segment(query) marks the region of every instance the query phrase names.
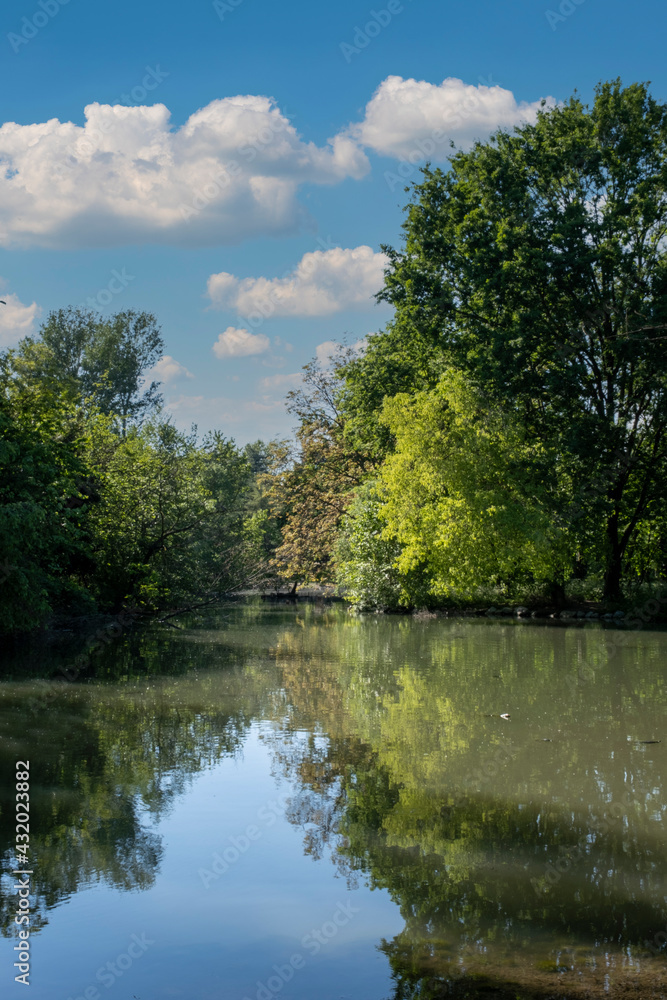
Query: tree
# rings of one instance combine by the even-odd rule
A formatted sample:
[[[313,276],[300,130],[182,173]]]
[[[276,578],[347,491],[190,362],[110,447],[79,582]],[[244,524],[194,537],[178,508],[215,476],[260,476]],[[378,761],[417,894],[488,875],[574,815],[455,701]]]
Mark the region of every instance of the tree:
[[[368,480],[360,488],[342,517],[335,553],[337,579],[347,599],[360,610],[394,610],[399,607],[413,602],[414,594],[407,595],[405,581],[395,566],[402,550],[395,538],[382,536],[387,524],[380,519],[381,493],[375,480]]]
[[[156,382],[146,388],[143,379],[163,348],[155,321],[149,314],[126,312],[104,321],[90,313],[69,309],[50,314],[40,340],[25,339],[17,349],[0,356],[0,609],[4,631],[15,632],[43,625],[56,614],[119,610],[127,601],[153,611],[203,600],[253,585],[267,575],[271,546],[277,542],[275,525],[269,520],[268,501],[259,488],[249,458],[265,469],[276,446],[255,442],[249,457],[217,431],[199,443],[195,432],[183,434],[157,412],[145,419],[158,400]]]
[[[393,440],[388,427],[380,418],[384,400],[405,392],[410,393],[433,388],[445,366],[442,351],[437,343],[413,330],[406,330],[404,325],[390,322],[382,332],[370,335],[367,339],[364,352],[355,354],[349,352],[342,356],[337,371],[339,382],[336,403],[343,419],[343,436],[350,449],[362,452],[376,465],[392,450]]]
[[[560,583],[571,567],[578,544],[570,531],[559,526],[555,517],[560,492],[570,486],[558,482],[558,466],[543,446],[529,439],[520,423],[508,421],[504,412],[489,410],[484,398],[458,373],[443,375],[436,389],[411,396],[399,395],[385,402],[383,418],[396,438],[395,452],[386,459],[380,474],[378,519],[384,524],[383,536],[399,544],[395,565],[402,575],[404,599],[415,604],[424,586],[419,572],[428,579],[427,591],[436,596],[474,596],[481,586],[533,582]]]
[[[193,534],[213,510],[214,502],[203,481],[203,461],[193,437],[181,434],[168,422],[156,421],[139,430],[135,428],[121,441],[113,434],[109,424],[96,428],[90,442],[90,459],[100,483],[100,500],[92,513],[96,567],[90,583],[103,607],[119,610],[126,601],[140,602],[150,609],[162,607],[182,597],[192,586],[192,574],[188,553]]]
[[[204,601],[253,585],[266,574],[268,560],[263,548],[266,512],[248,508],[253,478],[247,459],[234,443],[216,431],[199,443],[194,432],[185,435],[163,418],[153,419],[140,428],[133,427],[123,439],[113,433],[110,418],[97,421],[89,440],[89,460],[99,482],[99,500],[90,515],[95,565],[88,583],[103,607],[117,610],[127,601],[141,604],[149,611]]]
[[[116,415],[124,434],[129,423],[141,421],[161,400],[158,381],[145,385],[145,376],[163,354],[164,344],[156,319],[152,314],[130,310],[116,314],[106,319],[92,312],[70,307],[51,312],[41,330],[41,340],[35,343],[30,338],[23,342],[23,348],[41,359],[42,374],[68,386],[83,399],[90,401],[103,413]]]
[[[84,433],[82,417],[72,408],[66,394],[38,378],[24,378],[13,366],[14,355],[10,351],[0,359],[0,589],[1,631],[23,631],[42,625],[52,613],[72,603],[83,610],[91,603],[77,581],[77,575],[90,564],[87,517],[95,492],[90,470],[84,461],[81,443]]]
[[[384,248],[391,261],[381,298],[395,305],[397,329],[438,345],[448,363],[463,372],[495,400],[520,417],[530,433],[556,450],[573,481],[583,485],[576,503],[578,519],[593,524],[603,543],[604,595],[608,600],[620,597],[625,555],[652,508],[665,506],[660,493],[660,473],[667,451],[667,105],[657,103],[642,83],[623,88],[617,81],[598,85],[592,109],[575,96],[564,105],[540,110],[536,121],[452,155],[448,172],[427,168],[407,212],[405,249]]]
[[[280,576],[298,582],[307,580],[331,582],[334,576],[333,557],[341,515],[371,467],[368,455],[348,444],[344,435],[344,421],[338,405],[338,396],[342,383],[342,367],[355,356],[354,348],[341,350],[329,368],[314,360],[304,367],[304,387],[288,394],[288,410],[299,418],[296,455],[291,455],[288,446],[276,450],[276,469],[267,492],[273,516],[282,524],[282,542],[275,551],[274,562]]]

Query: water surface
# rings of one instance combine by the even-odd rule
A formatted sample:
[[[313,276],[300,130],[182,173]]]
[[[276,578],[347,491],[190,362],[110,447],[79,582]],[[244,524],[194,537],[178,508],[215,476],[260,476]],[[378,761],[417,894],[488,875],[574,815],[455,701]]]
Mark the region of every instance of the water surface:
[[[666,635],[575,624],[557,627],[525,622],[350,615],[341,604],[276,605],[253,599],[221,607],[202,620],[128,632],[92,657],[72,683],[58,671],[75,657],[73,646],[6,656],[0,691],[2,913],[0,965],[4,997],[24,989],[14,982],[14,762],[30,759],[30,842],[33,876],[30,995],[35,1000],[118,998],[212,1000],[396,1000],[452,996],[571,997],[603,995],[667,996],[663,943],[667,938],[664,809],[665,740],[665,714]]]

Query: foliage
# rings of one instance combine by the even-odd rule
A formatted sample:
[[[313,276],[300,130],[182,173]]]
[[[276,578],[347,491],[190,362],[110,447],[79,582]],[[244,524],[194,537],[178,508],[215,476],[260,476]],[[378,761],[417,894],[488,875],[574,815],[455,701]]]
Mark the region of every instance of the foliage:
[[[0,588],[3,631],[22,630],[44,622],[53,608],[72,600],[85,608],[85,596],[76,584],[75,576],[88,562],[85,518],[95,492],[81,455],[82,421],[70,409],[64,396],[42,380],[18,378],[6,356],[0,363]]]
[[[293,581],[331,581],[334,575],[333,559],[340,520],[345,509],[371,466],[368,458],[363,452],[349,446],[344,437],[344,425],[336,400],[342,384],[341,374],[344,364],[354,356],[353,348],[341,352],[328,369],[313,361],[304,367],[303,388],[289,394],[289,411],[299,418],[296,455],[286,445],[276,451],[273,480],[268,490],[272,514],[282,525],[281,543],[274,552],[274,563],[280,576]]]
[[[395,540],[383,537],[384,523],[378,514],[381,501],[377,485],[372,479],[361,486],[342,518],[336,552],[337,579],[347,599],[360,610],[394,610],[400,606],[403,589],[395,564],[400,554],[400,547]]]
[[[195,433],[183,434],[159,413],[157,383],[146,386],[146,376],[163,347],[153,316],[128,312],[103,321],[91,314],[69,309],[50,314],[40,340],[27,339],[3,356],[0,372],[0,607],[4,632],[24,631],[47,623],[55,614],[118,610],[128,603],[152,611],[181,606],[262,582],[268,576],[271,551],[277,542],[277,528],[268,514],[268,499],[258,483],[277,446],[257,443],[245,454],[217,431],[199,443]]]
[[[530,441],[520,423],[499,411],[492,411],[459,373],[447,373],[433,390],[412,396],[400,395],[384,403],[383,418],[396,438],[396,451],[386,459],[381,471],[381,494],[384,501],[378,513],[385,525],[384,536],[400,544],[396,566],[405,576],[424,567],[428,575],[432,595],[472,595],[482,582],[516,581],[528,577],[541,581],[561,580],[570,567],[576,547],[572,535],[555,525],[552,508],[557,507],[560,493],[556,464],[541,444]]]
[[[444,366],[442,351],[437,344],[400,324],[390,322],[382,333],[370,335],[367,339],[364,351],[355,355],[349,353],[341,357],[337,374],[340,381],[336,401],[343,418],[343,436],[349,447],[365,453],[376,466],[393,447],[392,437],[388,427],[380,418],[384,400],[404,392],[411,393],[434,387]]]
[[[103,605],[117,610],[127,601],[138,600],[152,606],[168,604],[191,582],[187,548],[191,535],[213,508],[213,502],[202,481],[202,460],[191,437],[180,434],[168,423],[154,422],[141,431],[132,429],[124,440],[110,439],[108,427],[91,439],[91,462],[99,478],[101,498],[92,514],[92,528],[95,538],[96,573],[92,583]]]
[[[104,318],[95,313],[70,307],[51,312],[40,330],[40,340],[36,342],[29,338],[23,341],[19,353],[23,357],[32,357],[37,365],[40,376],[52,380],[63,388],[68,387],[79,400],[89,402],[106,415],[114,414],[124,434],[129,424],[139,423],[161,400],[156,380],[145,385],[145,376],[162,356],[164,344],[154,316],[148,313],[129,310]]]
[[[640,83],[623,89],[618,81],[599,85],[592,108],[585,107],[576,96],[562,106],[541,109],[536,121],[453,155],[449,171],[426,169],[406,215],[404,250],[384,248],[391,261],[381,297],[396,307],[392,336],[435,344],[448,364],[462,371],[494,400],[515,412],[532,435],[559,453],[573,482],[580,483],[576,517],[597,537],[604,552],[605,597],[619,597],[624,560],[642,522],[664,505],[662,474],[667,448],[667,261],[664,254],[667,219],[667,106],[657,103]]]

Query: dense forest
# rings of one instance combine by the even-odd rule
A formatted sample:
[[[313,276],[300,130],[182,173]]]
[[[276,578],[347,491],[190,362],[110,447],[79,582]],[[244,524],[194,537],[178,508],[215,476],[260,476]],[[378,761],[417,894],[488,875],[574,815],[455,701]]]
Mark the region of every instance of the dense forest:
[[[667,573],[667,106],[654,101],[645,85],[600,84],[592,108],[577,99],[540,111],[537,121],[452,154],[447,170],[427,168],[410,190],[402,248],[383,247],[390,261],[379,298],[394,306],[393,319],[358,351],[343,345],[328,366],[312,362],[304,369],[302,387],[289,395],[288,405],[297,425],[295,441],[259,441],[241,448],[218,432],[200,438],[177,430],[162,409],[159,385],[145,378],[165,350],[155,316],[129,311],[108,317],[68,307],[50,314],[39,333],[0,355],[0,613],[5,633],[27,631],[61,617],[137,608],[148,614],[197,604],[240,590],[334,581],[357,607],[386,610],[488,600],[601,600],[613,608],[641,587],[652,588]]]

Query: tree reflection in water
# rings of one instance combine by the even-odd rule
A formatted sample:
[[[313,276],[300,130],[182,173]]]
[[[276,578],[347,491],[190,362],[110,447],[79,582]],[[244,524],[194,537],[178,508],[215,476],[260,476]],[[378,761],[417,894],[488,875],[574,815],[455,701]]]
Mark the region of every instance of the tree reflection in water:
[[[504,675],[521,674],[523,700],[559,707],[560,716],[551,756],[535,781],[535,735],[507,736],[514,744],[485,781],[474,731],[492,713],[487,683],[459,668],[466,657],[466,637],[449,644],[414,641],[414,623],[395,627],[391,642],[371,653],[367,633],[353,624],[321,631],[316,647],[299,633],[285,632],[276,651],[291,706],[292,739],[275,739],[273,751],[283,773],[301,786],[288,816],[304,829],[304,850],[318,859],[326,853],[348,880],[363,877],[370,886],[387,890],[406,920],[403,932],[380,946],[392,966],[396,1000],[450,996],[564,997],[624,995],[627,988],[640,997],[667,996],[664,958],[652,955],[646,946],[665,925],[666,884],[661,847],[663,798],[660,771],[639,751],[629,768],[624,761],[624,732],[631,716],[646,711],[646,694],[661,684],[653,661],[642,675],[635,656],[612,674],[600,673],[593,702],[565,700],[558,659],[570,660],[565,632],[551,645],[552,659],[527,677],[524,662],[538,651],[538,633],[505,634]],[[617,749],[584,747],[600,730],[599,722],[618,732]],[[604,666],[604,635],[584,638]]]
[[[295,788],[286,817],[304,832],[304,852],[315,858],[327,857],[352,886],[360,880],[390,893],[406,925],[394,939],[379,943],[393,970],[395,999],[485,996],[538,998],[622,995],[625,988],[639,998],[667,995],[663,958],[651,955],[644,944],[665,928],[663,747],[637,743],[662,731],[665,703],[662,675],[666,639],[643,635],[611,655],[603,631],[517,627],[493,623],[354,618],[334,607],[271,610],[252,602],[231,611],[231,623],[179,633],[150,632],[103,650],[94,666],[95,684],[7,680],[0,688],[0,764],[9,774],[25,748],[40,748],[31,766],[31,845],[40,861],[33,880],[38,902],[33,931],[53,907],[84,886],[99,881],[126,891],[153,885],[163,848],[153,826],[200,771],[239,751],[252,722],[261,721],[278,772]],[[0,817],[0,855],[5,875],[14,867],[14,824],[8,788]],[[3,931],[11,934],[14,902],[10,893],[1,912]],[[572,682],[582,661],[592,666],[588,688]]]

